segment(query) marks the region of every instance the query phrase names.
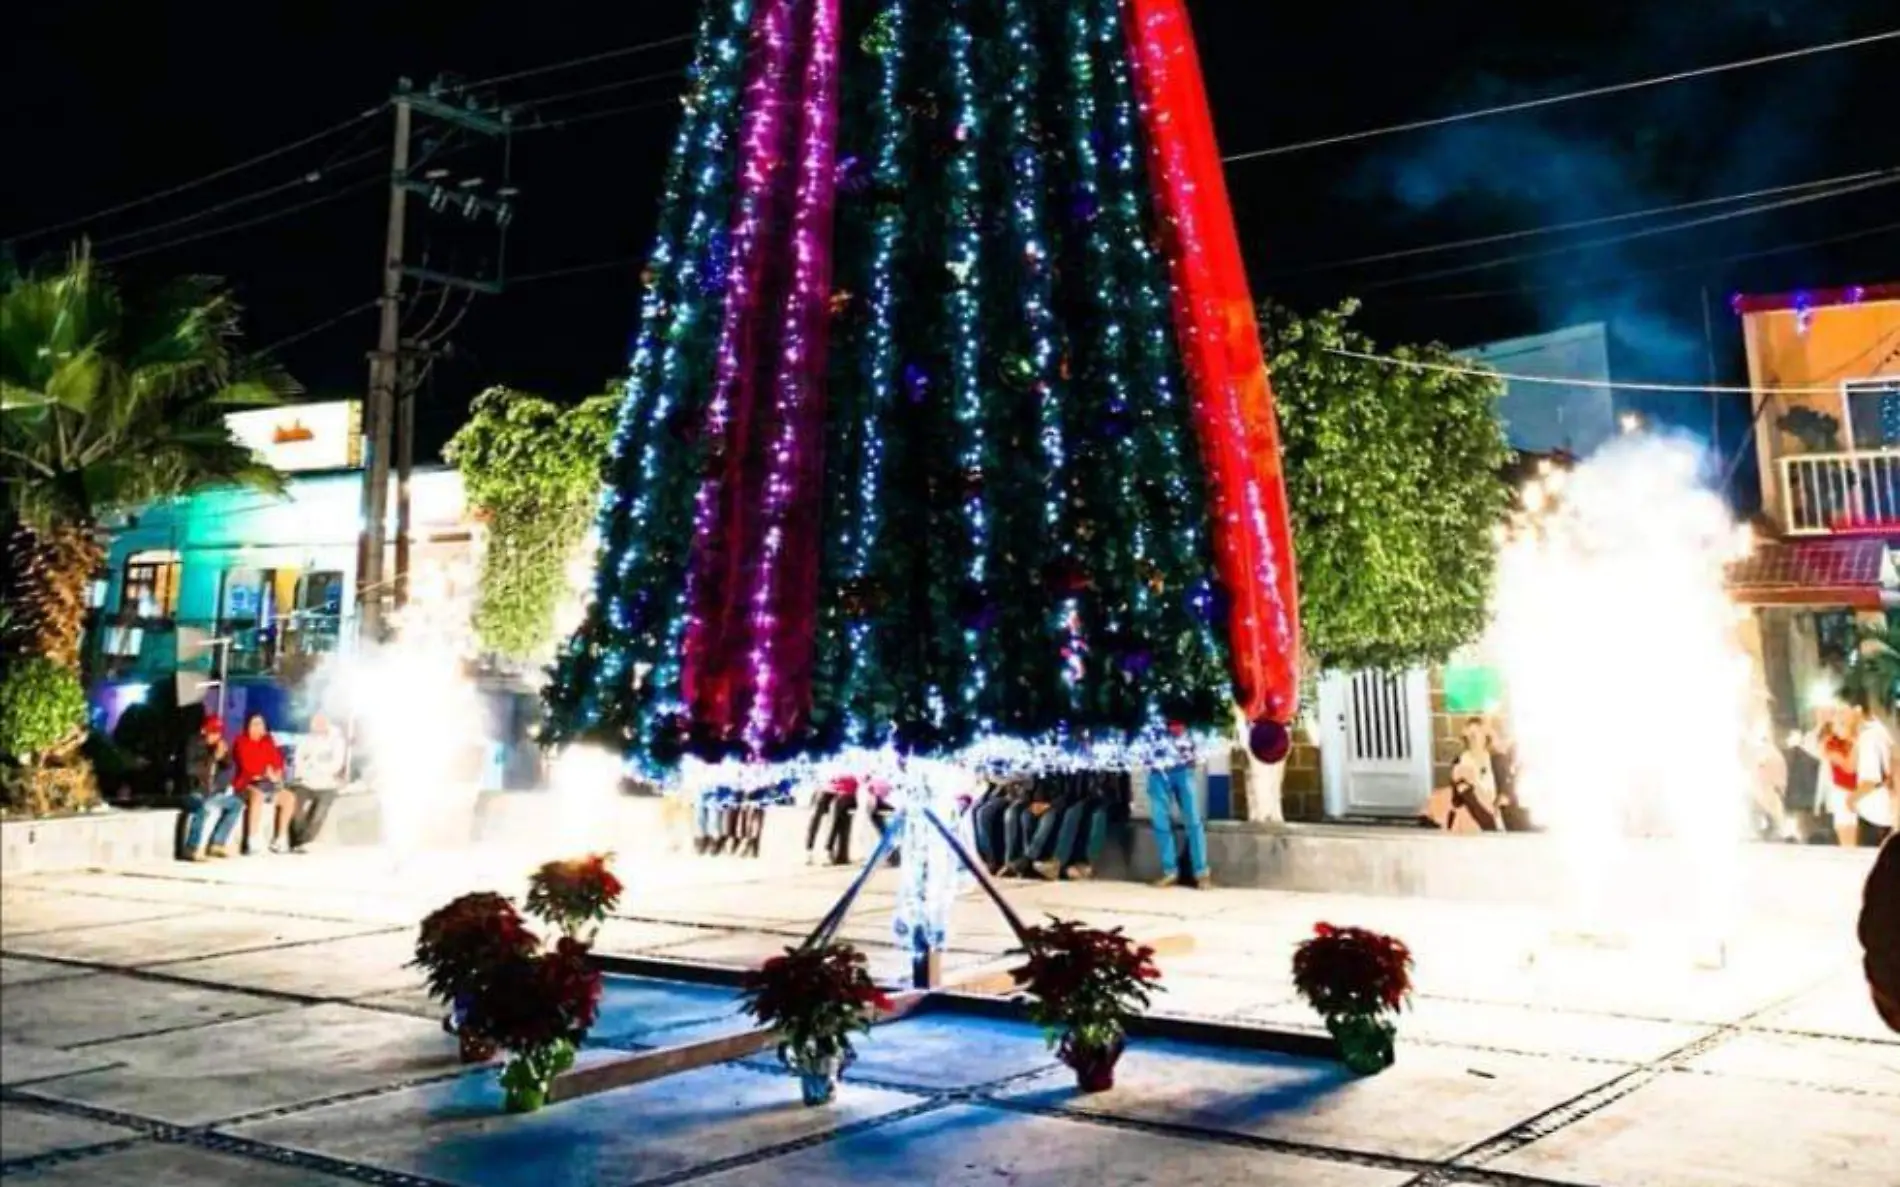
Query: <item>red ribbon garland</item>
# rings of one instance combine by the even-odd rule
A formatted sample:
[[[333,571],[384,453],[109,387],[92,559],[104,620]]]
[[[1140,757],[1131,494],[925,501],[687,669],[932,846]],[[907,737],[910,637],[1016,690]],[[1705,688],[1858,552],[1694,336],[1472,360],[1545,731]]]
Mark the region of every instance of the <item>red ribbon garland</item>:
[[[1175,317],[1210,482],[1219,573],[1232,598],[1230,634],[1239,700],[1249,719],[1290,723],[1297,708],[1299,638],[1297,581],[1274,406],[1193,37],[1183,0],[1124,0],[1125,26],[1139,92],[1163,248],[1173,279]]]

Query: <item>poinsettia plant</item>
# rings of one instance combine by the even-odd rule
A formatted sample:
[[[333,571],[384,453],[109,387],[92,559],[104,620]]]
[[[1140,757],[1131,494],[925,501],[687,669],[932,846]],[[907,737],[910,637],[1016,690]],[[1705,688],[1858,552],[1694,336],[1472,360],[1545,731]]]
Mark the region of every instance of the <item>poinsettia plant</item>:
[[[618,903],[624,891],[623,884],[608,866],[610,854],[594,854],[583,857],[547,862],[531,875],[526,907],[529,912],[554,924],[567,936],[577,938],[596,929]]]
[[[834,942],[805,948],[790,948],[747,974],[742,983],[745,1007],[761,1026],[778,1031],[780,1058],[791,1068],[807,1070],[847,1063],[854,1054],[850,1036],[866,1032],[879,1011],[891,1009],[891,1001],[870,976],[864,953],[847,943]]]
[[[1154,962],[1154,948],[1135,944],[1120,928],[1105,930],[1053,918],[1048,924],[1027,929],[1023,951],[1028,960],[1013,973],[1030,997],[1029,1016],[1046,1030],[1052,1043],[1061,1043],[1065,1058],[1082,1053],[1118,1052],[1128,1018],[1147,1007],[1162,975]]]
[[[1297,947],[1293,961],[1293,976],[1296,989],[1324,1018],[1328,1030],[1339,1044],[1343,1061],[1357,1072],[1371,1074],[1393,1064],[1395,1027],[1388,1015],[1397,1013],[1407,1003],[1411,990],[1412,954],[1405,944],[1393,937],[1359,927],[1339,927],[1323,922],[1316,924],[1315,935]]]
[[[450,1005],[484,992],[502,963],[538,951],[540,941],[528,928],[509,898],[495,893],[479,892],[462,895],[426,917],[420,927],[412,965],[425,971],[430,994]]]
[[[1321,1015],[1375,1014],[1402,1009],[1410,996],[1413,958],[1407,946],[1396,938],[1359,927],[1340,927],[1322,922],[1315,925],[1315,935],[1298,946],[1293,959],[1293,978],[1297,990]]]
[[[516,956],[498,965],[485,991],[473,1001],[466,1025],[511,1054],[501,1079],[511,1111],[531,1111],[542,1106],[554,1078],[572,1066],[579,1045],[597,1018],[603,979],[589,958],[589,946],[571,937],[562,937],[551,950]]]

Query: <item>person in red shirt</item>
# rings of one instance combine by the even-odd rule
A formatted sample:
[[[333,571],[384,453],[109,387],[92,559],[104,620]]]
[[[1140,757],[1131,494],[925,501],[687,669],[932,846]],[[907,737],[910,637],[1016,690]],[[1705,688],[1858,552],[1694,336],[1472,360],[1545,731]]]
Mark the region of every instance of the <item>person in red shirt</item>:
[[[245,801],[245,839],[248,846],[267,804],[274,809],[274,824],[270,848],[272,852],[287,852],[289,847],[288,829],[296,810],[296,796],[284,786],[285,758],[269,731],[262,713],[252,713],[247,717],[244,732],[233,744],[232,753],[235,770],[232,787]]]

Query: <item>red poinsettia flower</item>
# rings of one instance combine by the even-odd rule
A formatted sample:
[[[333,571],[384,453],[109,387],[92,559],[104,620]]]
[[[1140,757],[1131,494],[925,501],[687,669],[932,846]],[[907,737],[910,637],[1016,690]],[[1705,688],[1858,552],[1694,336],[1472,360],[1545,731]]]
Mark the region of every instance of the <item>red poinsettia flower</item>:
[[[502,963],[536,952],[540,943],[521,918],[512,902],[502,895],[484,892],[462,895],[426,917],[420,926],[413,965],[426,971],[430,993],[446,1003],[483,992]]]
[[[1392,936],[1357,927],[1339,927],[1322,922],[1315,925],[1315,936],[1299,945],[1293,959],[1294,982],[1301,995],[1323,1015],[1361,1014],[1400,1010],[1410,997],[1413,957],[1407,946]]]
[[[598,925],[618,903],[625,887],[608,866],[610,854],[593,854],[583,857],[545,863],[531,876],[527,907],[530,912],[555,924],[568,936],[577,936],[582,929]]]
[[[1089,1049],[1106,1049],[1123,1033],[1126,1019],[1147,1006],[1161,976],[1151,947],[1135,945],[1119,928],[1104,931],[1072,921],[1052,919],[1049,924],[1028,929],[1023,953],[1028,961],[1013,972],[1030,997],[1029,1015],[1049,1032],[1052,1042],[1066,1037],[1072,1044]]]
[[[864,954],[849,944],[835,942],[814,947],[789,949],[745,975],[742,986],[746,1008],[761,1025],[779,1031],[781,1057],[795,1065],[852,1055],[851,1033],[865,1032],[878,1013],[893,1008],[889,998],[870,976]]]

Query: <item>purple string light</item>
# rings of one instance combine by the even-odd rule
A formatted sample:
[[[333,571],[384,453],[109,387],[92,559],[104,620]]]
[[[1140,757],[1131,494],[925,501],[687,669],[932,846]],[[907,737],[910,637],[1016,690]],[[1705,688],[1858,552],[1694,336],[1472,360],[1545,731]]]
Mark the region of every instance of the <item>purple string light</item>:
[[[743,735],[755,755],[771,740],[782,738],[796,728],[809,687],[807,678],[814,636],[810,628],[816,583],[814,526],[822,456],[824,400],[823,377],[831,269],[831,232],[837,184],[838,48],[839,0],[813,0],[810,51],[807,55],[799,107],[802,123],[792,240],[793,272],[784,302],[779,358],[774,383],[777,433],[769,448],[764,507],[749,604],[752,646],[748,655],[752,701]]]
[[[763,287],[774,244],[764,232],[785,167],[783,104],[793,51],[791,32],[794,0],[767,0],[754,17],[741,133],[737,207],[732,234],[724,317],[717,352],[713,388],[706,411],[703,435],[710,463],[694,502],[694,541],[684,594],[688,612],[681,671],[682,699],[702,721],[722,714],[706,713],[700,702],[708,695],[721,700],[727,690],[716,686],[719,666],[713,657],[725,625],[716,576],[724,559],[719,511],[745,454],[744,423],[754,395]],[[740,422],[739,432],[731,432],[735,416]],[[728,549],[737,543],[726,533]]]

